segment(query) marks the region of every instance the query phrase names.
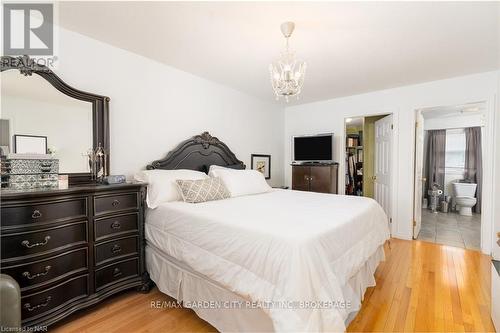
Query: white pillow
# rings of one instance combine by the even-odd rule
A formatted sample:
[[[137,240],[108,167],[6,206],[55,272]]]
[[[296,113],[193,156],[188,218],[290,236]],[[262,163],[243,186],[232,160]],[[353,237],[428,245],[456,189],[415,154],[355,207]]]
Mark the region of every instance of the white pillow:
[[[233,169],[221,166],[215,165],[210,165],[208,175],[210,177],[218,177],[218,175],[217,171],[222,170],[236,170],[234,169]]]
[[[271,191],[273,189],[267,183],[263,174],[255,170],[237,170],[220,167],[212,168],[211,166],[209,174],[212,177],[220,177],[231,194],[232,197],[254,194],[263,193]]]
[[[149,208],[157,208],[161,203],[173,201],[179,201],[183,199],[179,192],[178,187],[175,181],[178,179],[191,180],[205,179],[209,177],[203,172],[192,170],[178,169],[180,170],[147,170],[138,172],[133,176],[136,181],[147,183],[147,196],[146,201]]]

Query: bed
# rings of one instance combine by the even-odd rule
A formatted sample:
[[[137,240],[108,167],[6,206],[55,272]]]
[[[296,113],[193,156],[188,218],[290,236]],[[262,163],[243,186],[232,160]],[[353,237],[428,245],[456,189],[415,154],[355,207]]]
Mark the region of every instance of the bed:
[[[374,271],[384,256],[383,245],[389,237],[387,218],[381,207],[373,199],[276,189],[269,192],[195,204],[177,201],[163,203],[154,209],[148,209],[145,228],[146,238],[146,265],[151,278],[162,292],[178,300],[220,331],[343,331],[360,307],[366,287],[375,285]],[[178,169],[206,170],[209,165],[229,166],[236,169],[245,167],[223,142],[205,132],[182,143],[163,159],[154,162],[147,168],[171,170]]]

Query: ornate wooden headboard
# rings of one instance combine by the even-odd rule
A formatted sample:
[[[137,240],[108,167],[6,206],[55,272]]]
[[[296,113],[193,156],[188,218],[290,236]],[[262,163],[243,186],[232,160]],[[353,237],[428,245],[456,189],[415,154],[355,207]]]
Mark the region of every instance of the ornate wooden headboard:
[[[148,170],[155,169],[164,169],[168,170],[177,169],[187,169],[208,172],[208,168],[212,165],[227,166],[236,169],[245,169],[245,164],[236,158],[235,154],[229,149],[227,145],[222,142],[217,138],[211,136],[208,132],[204,132],[200,135],[197,135],[179,144],[174,150],[170,151],[164,159],[157,160],[146,166]]]

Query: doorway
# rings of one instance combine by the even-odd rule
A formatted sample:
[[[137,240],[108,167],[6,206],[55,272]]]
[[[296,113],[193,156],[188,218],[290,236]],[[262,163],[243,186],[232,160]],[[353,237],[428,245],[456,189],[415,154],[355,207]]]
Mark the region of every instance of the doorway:
[[[391,217],[392,154],[393,136],[393,121],[392,114],[385,114],[381,115],[345,118],[345,195],[363,196],[375,199],[384,209],[388,217]]]
[[[414,224],[414,239],[474,250],[481,250],[481,221],[485,117],[486,103],[471,103],[469,104],[422,109],[417,111],[416,133],[415,137]]]

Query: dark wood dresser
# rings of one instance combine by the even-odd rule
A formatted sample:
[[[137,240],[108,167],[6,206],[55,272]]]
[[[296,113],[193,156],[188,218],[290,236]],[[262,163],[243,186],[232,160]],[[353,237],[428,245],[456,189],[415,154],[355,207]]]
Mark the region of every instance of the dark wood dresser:
[[[50,325],[79,309],[90,306],[119,291],[134,287],[141,291],[148,292],[151,284],[145,269],[144,256],[144,213],[145,185],[137,184],[122,184],[118,185],[99,185],[77,186],[64,190],[48,190],[28,192],[1,191],[1,272],[10,275],[19,283],[21,290],[22,326]]]
[[[338,164],[313,164],[308,164],[292,165],[292,189],[295,190],[337,194],[338,192],[337,186],[338,182]]]

